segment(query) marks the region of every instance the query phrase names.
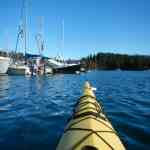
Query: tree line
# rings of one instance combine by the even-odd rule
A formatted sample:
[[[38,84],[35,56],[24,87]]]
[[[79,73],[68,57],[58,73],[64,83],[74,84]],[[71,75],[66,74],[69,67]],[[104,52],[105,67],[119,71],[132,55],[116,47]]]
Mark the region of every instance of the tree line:
[[[1,50],[0,52],[0,56],[9,57],[11,57],[17,60],[21,60],[20,61],[24,60],[24,54],[20,52],[14,53],[16,52],[10,51],[12,52],[8,52]]]
[[[126,70],[145,70],[150,69],[150,56],[142,55],[131,55],[123,54],[105,53],[98,53],[94,55],[90,55],[86,57],[81,60],[82,65],[88,69],[94,69],[111,70],[117,69]]]
[[[105,53],[96,53],[98,54],[90,55],[81,59],[81,62],[82,66],[88,69],[93,69],[110,70],[120,69],[123,70],[145,70],[150,69],[150,56],[146,55],[131,55],[123,54]],[[23,53],[16,53],[12,51],[13,52],[7,52],[0,50],[0,56],[8,56],[14,58],[15,60],[19,60],[21,61],[25,59],[25,57]]]

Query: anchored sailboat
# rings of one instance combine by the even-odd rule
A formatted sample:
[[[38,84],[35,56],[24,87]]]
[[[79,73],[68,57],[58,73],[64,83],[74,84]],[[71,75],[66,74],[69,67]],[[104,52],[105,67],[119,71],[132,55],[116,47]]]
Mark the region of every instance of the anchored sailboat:
[[[81,62],[75,63],[69,63],[63,59],[59,54],[58,57],[54,58],[52,58],[48,59],[49,65],[53,68],[53,72],[56,73],[76,73],[76,71],[80,71],[81,66],[80,63]],[[62,22],[62,34],[61,45],[61,49],[63,49],[64,45],[64,19]]]
[[[26,34],[27,26],[27,18],[26,14],[27,8],[27,4],[26,0],[24,0],[23,3],[23,7],[21,9],[21,18],[20,16],[21,24],[19,26],[17,36],[16,45],[15,49],[14,54],[11,59],[12,59],[12,63],[8,69],[8,74],[13,75],[20,75],[31,74],[29,67],[26,64],[26,59],[23,60],[25,61],[17,61],[17,59],[15,57],[18,50],[18,45],[21,39],[22,41],[23,39],[24,47],[24,55],[26,55],[27,49],[27,32]]]

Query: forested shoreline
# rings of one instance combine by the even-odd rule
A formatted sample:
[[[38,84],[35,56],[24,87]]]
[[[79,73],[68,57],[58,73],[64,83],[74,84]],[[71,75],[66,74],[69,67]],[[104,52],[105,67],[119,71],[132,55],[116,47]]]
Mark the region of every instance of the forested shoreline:
[[[92,69],[109,70],[113,70],[117,69],[126,70],[146,70],[150,69],[150,56],[144,55],[131,55],[123,54],[105,53],[98,53],[94,55],[90,55],[84,58],[82,58],[81,63],[82,61],[82,65],[88,69]]]
[[[80,61],[81,61],[82,66],[88,69],[92,69],[107,70],[113,70],[117,69],[126,70],[146,70],[150,69],[150,56],[146,55],[130,55],[124,54],[106,53],[98,53],[94,55],[90,55],[81,59]],[[0,56],[9,56],[13,57],[17,60],[24,60],[24,54],[22,53],[18,53],[10,52],[8,53],[4,51],[0,51]],[[70,59],[69,59],[70,61],[72,60]]]

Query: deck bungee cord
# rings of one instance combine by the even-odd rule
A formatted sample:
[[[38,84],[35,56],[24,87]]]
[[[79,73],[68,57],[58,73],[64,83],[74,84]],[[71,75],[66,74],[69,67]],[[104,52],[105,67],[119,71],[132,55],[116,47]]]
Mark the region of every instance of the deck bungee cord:
[[[57,148],[55,149],[60,150],[125,150],[125,148],[122,143],[117,133],[114,129],[104,113],[103,109],[102,104],[97,102],[93,89],[89,83],[90,82],[86,82],[84,86],[83,95],[76,104],[74,110],[73,115],[68,122],[68,123],[64,131],[64,133],[58,144]]]

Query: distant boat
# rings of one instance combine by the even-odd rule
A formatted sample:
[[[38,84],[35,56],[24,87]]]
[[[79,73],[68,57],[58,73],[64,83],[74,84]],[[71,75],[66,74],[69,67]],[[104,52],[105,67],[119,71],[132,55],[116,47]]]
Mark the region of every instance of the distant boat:
[[[49,60],[48,58],[48,63],[53,69],[53,73],[76,73],[76,71],[80,71],[81,65],[80,63],[69,63],[57,60],[50,58]]]
[[[11,58],[7,57],[0,56],[0,74],[4,74],[7,73],[8,68],[10,63],[10,59]]]

